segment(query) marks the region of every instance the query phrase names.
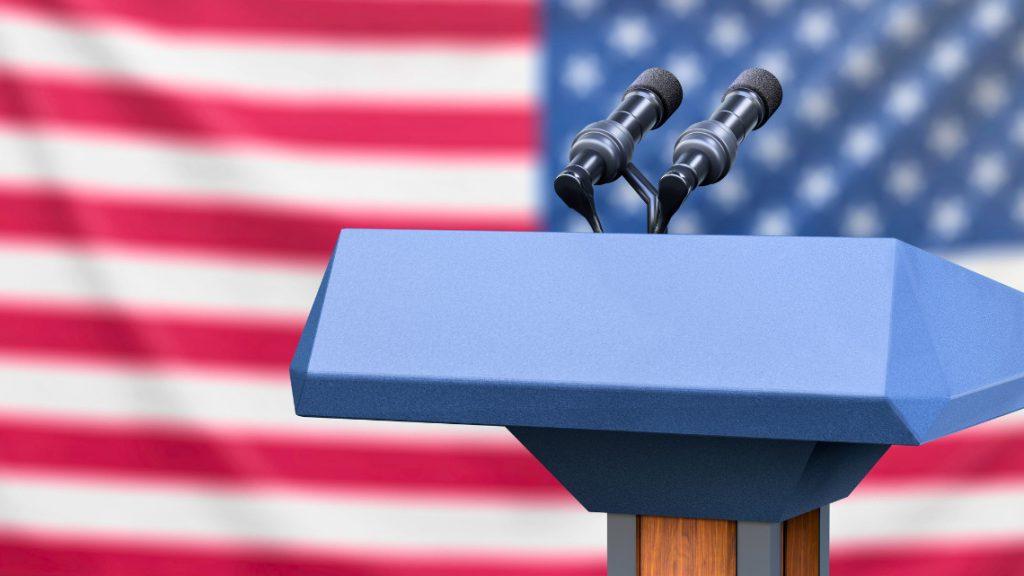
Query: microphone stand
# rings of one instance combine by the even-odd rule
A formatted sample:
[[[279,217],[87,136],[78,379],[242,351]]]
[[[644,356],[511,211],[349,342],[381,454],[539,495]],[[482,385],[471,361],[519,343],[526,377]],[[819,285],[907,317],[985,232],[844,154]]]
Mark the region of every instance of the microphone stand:
[[[646,204],[647,208],[647,234],[656,233],[656,226],[660,219],[660,202],[656,188],[631,161],[626,166],[622,176]]]
[[[621,175],[646,205],[646,227],[647,233],[665,233],[661,224],[661,203],[656,187],[640,170],[634,163],[628,161]],[[592,200],[587,220],[594,233],[604,233],[598,213],[593,209]],[[587,180],[573,179],[574,190],[583,190],[589,192],[588,196],[593,197],[592,185]],[[567,172],[563,172],[558,178],[563,178]],[[556,177],[556,188],[558,186]]]

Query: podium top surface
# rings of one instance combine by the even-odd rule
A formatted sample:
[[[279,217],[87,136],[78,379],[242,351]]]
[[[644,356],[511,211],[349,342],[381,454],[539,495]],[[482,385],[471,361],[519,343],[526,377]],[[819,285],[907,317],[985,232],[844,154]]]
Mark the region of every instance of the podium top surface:
[[[1024,294],[893,239],[877,239],[348,230],[341,233],[290,370],[297,413],[310,416],[888,444],[918,444],[1024,407]]]

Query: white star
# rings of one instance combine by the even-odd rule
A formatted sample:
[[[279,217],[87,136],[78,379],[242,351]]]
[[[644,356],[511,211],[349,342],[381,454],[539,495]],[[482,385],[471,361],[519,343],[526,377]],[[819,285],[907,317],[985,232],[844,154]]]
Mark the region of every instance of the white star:
[[[1012,14],[1006,2],[1002,0],[987,0],[978,5],[973,15],[972,23],[980,32],[989,37],[996,37],[1006,30],[1012,23]]]
[[[791,4],[792,0],[754,0],[755,3],[765,12],[771,15],[777,14]]]
[[[1024,189],[1021,189],[1017,194],[1012,213],[1013,219],[1019,224],[1024,224]]]
[[[912,161],[893,162],[887,175],[886,186],[890,193],[903,204],[907,204],[914,200],[923,191],[925,184],[925,179],[919,163]]]
[[[621,101],[623,94],[621,90],[616,89],[615,91],[601,94],[602,97],[606,103],[598,107],[601,110],[611,110],[616,108]]]
[[[858,10],[863,10],[872,4],[873,4],[874,0],[846,0],[846,3],[852,7]]]
[[[746,180],[743,174],[738,172],[734,172],[729,174],[726,178],[711,186],[709,192],[711,201],[718,205],[724,212],[732,212],[740,206],[747,198],[748,194],[747,189]]]
[[[936,43],[929,58],[929,66],[932,71],[948,80],[960,74],[964,69],[968,62],[966,46],[961,39],[952,38],[943,40]]]
[[[932,232],[946,240],[952,240],[963,234],[970,224],[970,218],[963,200],[955,196],[938,200],[933,204],[928,223],[929,228]]]
[[[680,134],[667,131],[663,131],[662,135],[648,136],[652,141],[656,138],[660,139],[662,143],[660,147],[661,151],[661,156],[666,165],[674,164],[674,148]]]
[[[906,81],[894,85],[890,92],[886,107],[889,113],[904,123],[910,122],[922,112],[925,106],[925,100],[924,91],[920,83],[915,81]]]
[[[561,76],[562,84],[574,92],[577,97],[582,98],[588,96],[599,86],[603,83],[603,77],[598,59],[593,55],[571,55],[567,60]]]
[[[819,50],[831,43],[837,35],[837,29],[835,24],[833,12],[825,8],[812,8],[804,11],[800,16],[796,26],[795,35],[797,40],[812,49]]]
[[[847,236],[854,236],[865,237],[878,235],[881,231],[881,220],[877,208],[872,205],[865,204],[847,208],[844,215],[841,227],[842,233]]]
[[[977,79],[971,94],[971,103],[978,112],[990,117],[999,113],[1010,101],[1011,96],[1005,76],[994,74],[988,74]]]
[[[608,36],[607,42],[610,47],[628,58],[634,58],[651,47],[655,42],[654,36],[646,18],[642,16],[637,15],[633,16],[620,16],[613,22],[611,31]]]
[[[753,234],[758,235],[765,235],[776,236],[793,234],[793,226],[789,212],[784,208],[772,208],[770,209],[762,210],[758,216],[752,230]]]
[[[779,49],[760,52],[755,58],[757,66],[770,71],[777,77],[782,84],[786,84],[792,74],[792,66],[790,56],[786,51]]]
[[[613,190],[609,199],[614,206],[619,210],[624,213],[632,215],[640,212],[644,205],[642,200],[635,191],[624,179],[621,179],[612,185]]]
[[[689,90],[703,84],[705,80],[701,58],[698,54],[691,52],[683,54],[674,54],[669,56],[667,64],[667,68],[676,76],[685,90]]]
[[[903,44],[908,44],[916,40],[923,33],[925,28],[922,14],[918,6],[909,4],[900,4],[891,9],[886,25],[886,32],[893,39]]]
[[[752,154],[762,165],[771,170],[777,170],[792,157],[792,145],[787,132],[781,128],[762,128],[754,138]]]
[[[661,0],[660,3],[663,8],[680,18],[684,18],[704,6],[703,0]]]
[[[714,16],[708,33],[707,42],[728,57],[750,42],[749,33],[744,19],[741,15],[734,13],[727,13]]]
[[[1010,179],[1005,155],[997,152],[985,152],[974,157],[969,175],[969,180],[971,184],[985,194],[990,196],[997,192]]]
[[[1013,143],[1020,147],[1024,147],[1024,112],[1018,112],[1015,117],[1010,132],[1010,138]]]
[[[701,234],[701,222],[699,217],[693,210],[685,210],[677,213],[670,222],[668,228],[668,232],[674,234]]]
[[[796,112],[799,117],[806,123],[816,128],[820,128],[836,116],[835,97],[827,88],[815,87],[805,89],[801,96],[799,105]]]
[[[797,195],[804,203],[813,209],[821,209],[838,194],[838,184],[833,169],[829,167],[816,167],[804,170],[797,185]]]
[[[595,13],[602,3],[602,0],[562,0],[562,4],[565,9],[570,12],[578,19],[585,19]]]
[[[862,87],[874,80],[882,73],[881,60],[875,48],[863,45],[849,47],[844,56],[842,71],[843,76]]]
[[[721,95],[724,90],[724,86],[719,89],[717,87],[706,94],[707,98],[706,105],[704,112],[704,115],[710,115],[718,108],[721,103],[722,99]]]
[[[567,232],[580,233],[590,233],[592,230],[588,222],[580,215],[574,211],[570,211],[565,221],[564,228]]]
[[[841,148],[842,154],[856,163],[862,165],[866,164],[875,158],[882,151],[882,142],[879,129],[874,125],[868,124],[853,127],[846,132]]]
[[[567,151],[566,160],[569,160],[568,151],[570,150],[573,143],[577,135],[577,131],[572,131],[564,134],[562,140],[561,145],[556,147],[557,150],[563,150]]]
[[[960,119],[953,117],[939,118],[932,124],[927,141],[928,148],[945,159],[949,159],[963,148],[967,142],[965,130],[963,123]]]

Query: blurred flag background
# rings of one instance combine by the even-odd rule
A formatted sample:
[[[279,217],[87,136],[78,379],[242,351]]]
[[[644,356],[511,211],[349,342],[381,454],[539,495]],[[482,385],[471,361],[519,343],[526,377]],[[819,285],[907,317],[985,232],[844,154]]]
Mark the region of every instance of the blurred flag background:
[[[587,514],[503,429],[302,420],[292,414],[286,367],[334,238],[341,227],[382,227],[579,230],[583,222],[561,205],[548,186],[576,130],[607,113],[631,78],[652,64],[676,71],[688,94],[680,112],[641,144],[636,160],[654,178],[667,166],[673,141],[686,125],[706,116],[729,81],[744,67],[760,64],[780,76],[787,96],[780,112],[746,143],[730,177],[697,193],[674,219],[674,232],[894,236],[936,251],[1017,288],[1024,288],[1024,9],[1015,0],[563,0],[545,4],[532,0],[0,0],[0,575],[327,574],[389,576],[599,576],[604,570],[604,516]],[[833,509],[833,570],[837,575],[1024,575],[1024,418],[1011,416],[921,449],[892,449],[860,489]],[[641,203],[625,185],[600,189],[602,215],[612,231],[640,231]]]

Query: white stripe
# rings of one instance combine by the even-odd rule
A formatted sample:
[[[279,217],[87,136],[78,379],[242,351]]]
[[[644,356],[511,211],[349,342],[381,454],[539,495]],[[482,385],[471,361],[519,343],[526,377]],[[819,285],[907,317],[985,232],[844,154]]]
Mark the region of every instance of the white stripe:
[[[916,487],[888,492],[872,491],[857,495],[833,505],[831,519],[832,541],[836,548],[866,546],[890,546],[902,544],[970,539],[977,540],[1013,538],[1018,540],[1024,536],[1024,487],[1018,484],[989,488],[979,488],[970,485],[932,489]]]
[[[256,314],[300,323],[312,304],[325,264],[289,266],[276,261],[272,264],[236,258],[207,257],[193,258],[183,256],[95,247],[88,244],[0,242],[0,298],[15,298],[133,309],[168,310],[251,318]]]
[[[304,546],[343,546],[387,551],[448,550],[603,553],[605,517],[572,506],[451,499],[392,496],[380,500],[368,494],[298,494],[275,489],[231,490],[187,485],[135,485],[124,482],[100,482],[77,478],[73,480],[5,473],[0,476],[0,528],[28,530],[128,534],[138,537],[202,539],[215,543],[255,543]],[[1024,491],[1016,486],[993,490],[963,488],[941,491],[912,491],[856,497],[833,505],[831,529],[832,544],[836,550],[945,541],[1018,539],[1024,536]]]
[[[997,247],[951,252],[943,256],[960,265],[1018,290],[1024,290],[1024,249],[1017,247]]]
[[[1018,434],[1024,431],[1024,409],[1016,412],[1002,416],[993,420],[986,422],[956,433],[955,436],[960,438],[994,436],[1010,434]]]
[[[533,44],[446,46],[419,43],[400,46],[386,42],[354,44],[276,41],[264,38],[243,40],[199,34],[167,35],[121,23],[101,23],[75,19],[72,23],[5,10],[0,18],[0,63],[13,68],[135,80],[173,88],[236,93],[244,97],[300,98],[360,98],[377,97],[421,103],[427,100],[496,101],[526,104],[536,100],[539,90],[539,49]]]
[[[194,257],[67,243],[0,242],[0,297],[30,298],[99,305],[115,305],[136,308],[156,307],[230,314],[253,313],[280,315],[299,322],[306,315],[323,271],[323,263],[288,265],[276,260],[273,264],[236,258],[208,256]],[[1016,258],[964,255],[954,257],[963,265],[995,279],[1024,288],[1024,253]],[[1024,416],[1010,415],[999,420],[1011,421]]]
[[[1017,430],[1024,429],[1024,409],[1019,411],[1006,415],[979,426],[977,429],[979,433],[998,432],[1008,432],[1012,430]]]
[[[379,422],[302,418],[294,415],[290,388],[285,374],[275,377],[260,373],[214,371],[118,364],[43,363],[35,360],[0,356],[0,412],[73,421],[88,420],[134,424],[145,423],[283,434],[336,434],[348,437],[355,435],[412,442],[484,442],[510,446],[516,444],[503,427],[463,426],[423,423]],[[1001,418],[977,428],[975,434],[1016,431],[1024,427],[1023,412]]]
[[[427,423],[385,422],[300,418],[293,413],[291,391],[285,374],[275,377],[260,373],[189,370],[178,368],[150,367],[127,364],[108,365],[42,362],[0,355],[0,413],[60,420],[153,424],[292,435],[336,435],[348,438],[358,436],[390,441],[435,443],[439,442],[482,443],[514,449],[518,445],[503,427],[463,426]],[[1024,429],[1024,411],[958,434],[1012,433]]]
[[[249,491],[202,488],[183,485],[165,486],[77,481],[5,474],[0,475],[0,528],[83,533],[99,537],[109,534],[146,538],[202,540],[207,543],[240,544],[357,549],[392,553],[411,552],[531,553],[586,553],[603,554],[605,534],[603,515],[589,514],[577,506],[522,503],[388,497],[377,501],[364,493],[352,495],[299,494],[270,490]]]
[[[318,436],[359,437],[408,443],[433,443],[480,444],[517,449],[518,444],[504,428],[496,427],[394,422],[379,422],[302,418],[295,415],[287,375],[272,377],[262,374],[175,370],[126,364],[112,365],[41,362],[11,357],[0,357],[0,419],[4,413],[17,417],[45,418],[57,421],[173,425],[229,431]]]
[[[529,214],[539,207],[534,159],[413,159],[287,151],[256,146],[213,147],[188,145],[150,138],[125,138],[62,129],[41,130],[20,128],[0,125],[0,179],[53,183],[70,187],[81,186],[111,187],[150,199],[167,198],[195,201],[216,200],[325,210],[386,209],[455,213],[482,210]]]

